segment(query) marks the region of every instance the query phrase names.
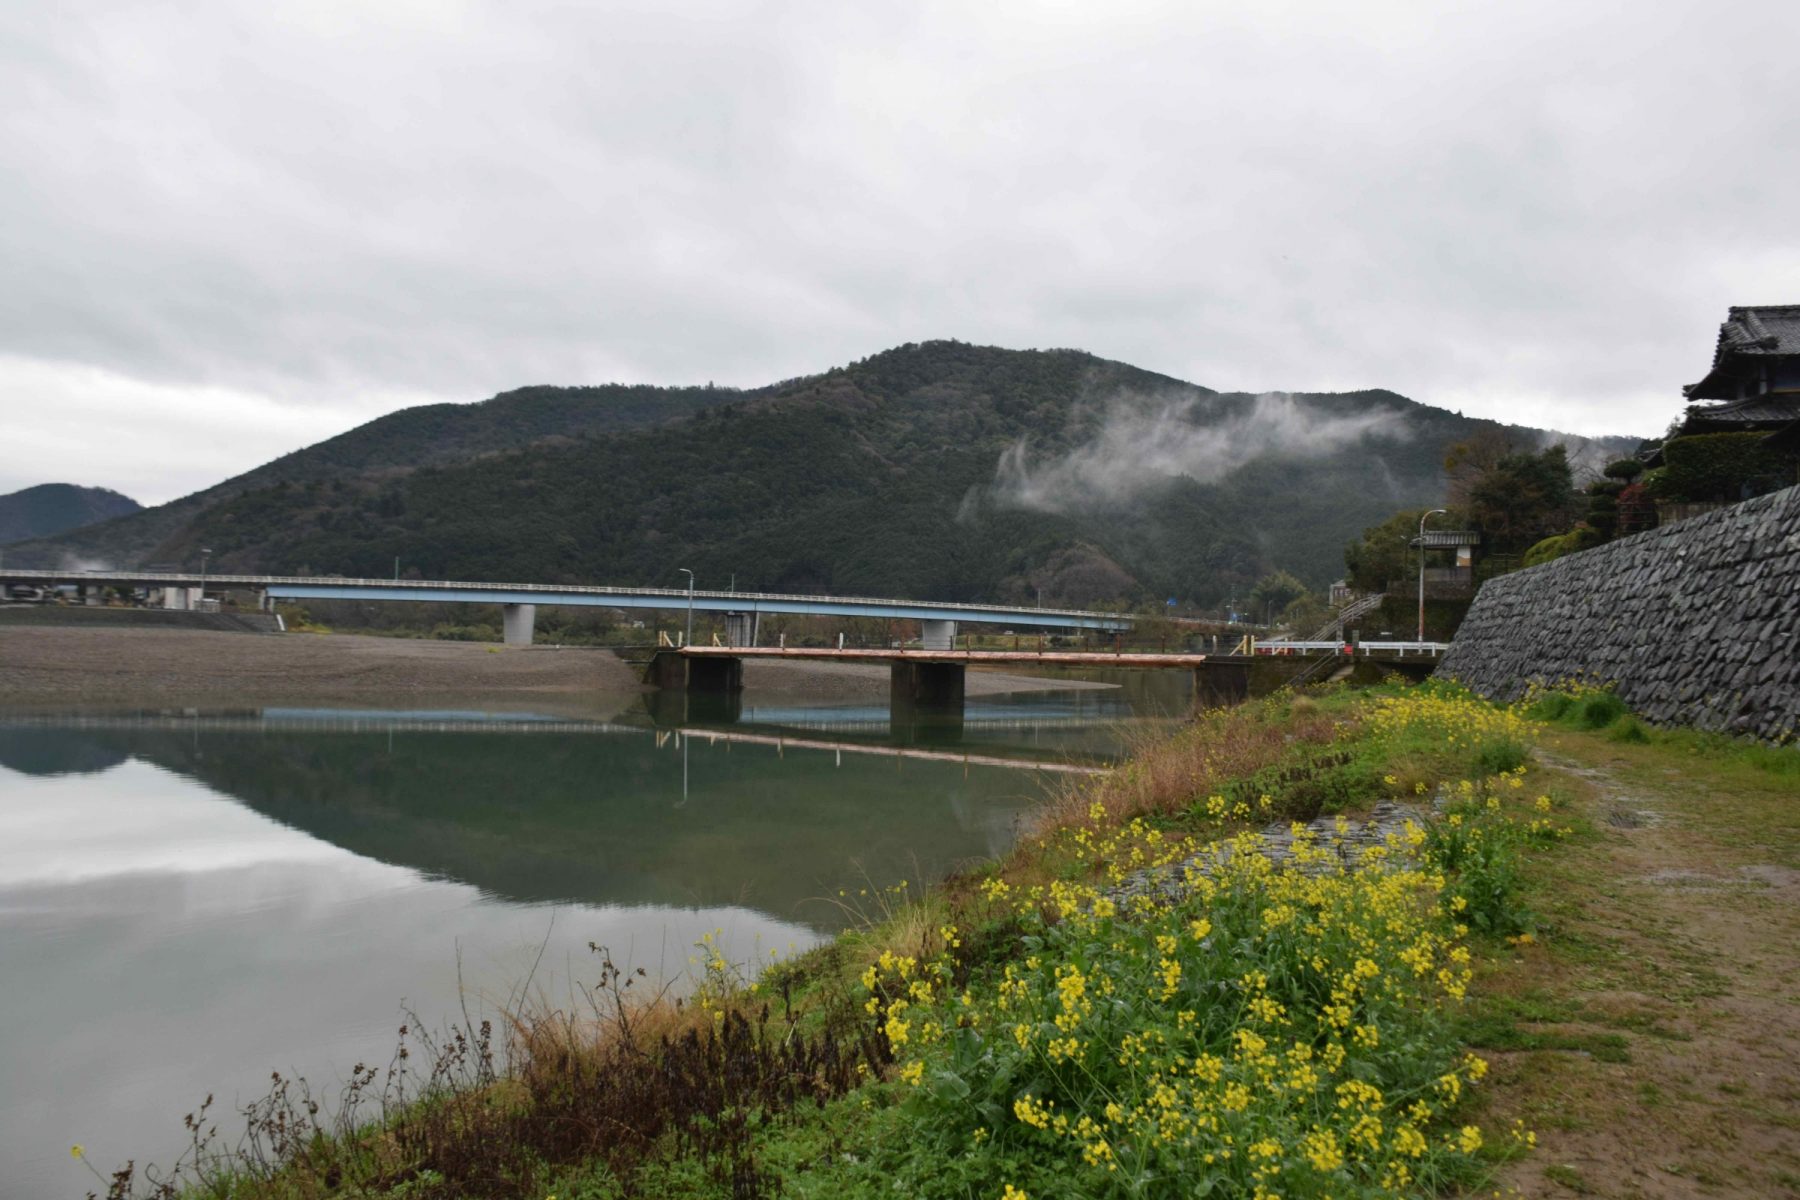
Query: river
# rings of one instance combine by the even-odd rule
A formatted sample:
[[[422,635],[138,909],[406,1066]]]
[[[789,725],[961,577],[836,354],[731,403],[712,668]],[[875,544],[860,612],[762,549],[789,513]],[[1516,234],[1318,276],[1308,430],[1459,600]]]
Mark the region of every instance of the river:
[[[438,1029],[467,1010],[479,1021],[522,1001],[567,1006],[598,974],[589,943],[608,947],[617,962],[679,987],[698,941],[710,933],[744,970],[819,943],[873,907],[862,892],[926,885],[958,866],[1007,851],[1022,817],[1052,788],[1114,761],[1132,730],[1165,723],[1190,702],[1185,673],[1135,673],[1106,690],[1028,692],[971,699],[960,727],[893,730],[884,707],[809,702],[747,705],[735,721],[701,726],[655,719],[643,706],[599,720],[520,711],[448,711],[395,707],[0,713],[0,1198],[24,1200],[103,1189],[69,1151],[77,1143],[103,1172],[127,1160],[168,1162],[185,1142],[180,1117],[213,1093],[216,1115],[261,1096],[273,1071],[302,1076],[330,1094],[356,1063],[386,1064],[403,1023]]]

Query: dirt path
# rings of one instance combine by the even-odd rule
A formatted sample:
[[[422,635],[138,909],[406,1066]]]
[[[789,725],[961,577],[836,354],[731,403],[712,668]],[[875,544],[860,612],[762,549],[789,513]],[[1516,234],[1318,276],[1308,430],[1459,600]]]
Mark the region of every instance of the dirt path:
[[[1710,758],[1687,747],[1622,745],[1593,736],[1558,735],[1540,755],[1596,831],[1549,858],[1545,938],[1487,980],[1486,1031],[1497,1046],[1537,1047],[1492,1052],[1495,1115],[1521,1118],[1539,1134],[1538,1152],[1508,1168],[1500,1181],[1528,1197],[1800,1197],[1800,799],[1792,782],[1721,753]]]

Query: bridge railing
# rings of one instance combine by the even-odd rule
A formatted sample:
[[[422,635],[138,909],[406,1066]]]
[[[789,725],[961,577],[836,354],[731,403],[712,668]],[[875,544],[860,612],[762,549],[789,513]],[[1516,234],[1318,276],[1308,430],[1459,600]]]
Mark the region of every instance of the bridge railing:
[[[1448,649],[1450,644],[1446,642],[1416,641],[1364,641],[1359,644],[1361,650],[1365,652],[1393,653],[1403,657],[1408,655],[1425,656],[1440,656]]]
[[[1448,649],[1450,643],[1426,641],[1363,641],[1356,643],[1353,652],[1352,644],[1338,640],[1265,640],[1254,643],[1254,654],[1265,655],[1290,653],[1319,654],[1377,653],[1399,655],[1438,656]]]
[[[883,606],[926,610],[951,608],[962,612],[992,614],[996,623],[1029,617],[1064,617],[1130,624],[1135,618],[1126,613],[880,597],[704,590],[689,591],[679,587],[620,587],[607,585],[366,578],[343,576],[286,576],[183,572],[95,571],[66,571],[25,567],[0,570],[0,579],[37,583],[167,585],[255,588],[326,587],[419,592],[449,590],[499,593],[564,594],[590,596],[651,597],[667,601],[670,608],[682,607],[690,599],[742,603],[747,611],[762,603]]]
[[[1257,641],[1253,644],[1252,653],[1260,655],[1272,655],[1288,653],[1344,653],[1346,644],[1337,640],[1300,640],[1266,639]]]

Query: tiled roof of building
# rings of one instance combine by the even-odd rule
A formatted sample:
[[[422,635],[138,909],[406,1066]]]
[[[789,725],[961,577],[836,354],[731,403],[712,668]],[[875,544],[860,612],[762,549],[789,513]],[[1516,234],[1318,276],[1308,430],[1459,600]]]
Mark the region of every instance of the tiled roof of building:
[[[1682,430],[1683,434],[1736,431],[1754,428],[1774,428],[1800,418],[1800,393],[1771,393],[1715,405],[1694,405],[1689,407]]]
[[[1728,318],[1720,328],[1712,368],[1704,379],[1682,389],[1690,399],[1728,399],[1737,395],[1733,373],[1727,369],[1731,360],[1747,356],[1800,356],[1800,305],[1769,305],[1765,306],[1733,306],[1728,311]]]
[[[1734,350],[1744,353],[1773,353],[1800,354],[1800,304],[1782,306],[1732,307],[1727,321],[1721,328],[1721,348],[1728,344]]]
[[[1410,545],[1431,548],[1450,548],[1479,545],[1481,539],[1479,532],[1473,531],[1427,530],[1422,537],[1416,536],[1410,540]]]

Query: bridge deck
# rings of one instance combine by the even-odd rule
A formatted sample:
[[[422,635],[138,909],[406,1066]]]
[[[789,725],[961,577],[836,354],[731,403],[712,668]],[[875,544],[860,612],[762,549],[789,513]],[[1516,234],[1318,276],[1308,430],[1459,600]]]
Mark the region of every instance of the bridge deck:
[[[793,660],[817,660],[860,663],[914,662],[947,665],[1050,665],[1152,668],[1195,668],[1207,663],[1246,661],[1225,656],[1190,653],[1115,653],[1023,650],[1009,651],[849,648],[714,647],[692,646],[673,651],[685,657]]]
[[[1131,629],[1135,618],[1129,614],[897,598],[830,596],[645,587],[464,581],[354,578],[331,576],[284,576],[186,572],[76,571],[7,565],[0,572],[0,584],[114,586],[141,588],[189,587],[256,590],[280,599],[348,599],[394,601],[475,602],[514,605],[551,605],[803,615],[929,620],[1042,628],[1072,628],[1120,631]]]

